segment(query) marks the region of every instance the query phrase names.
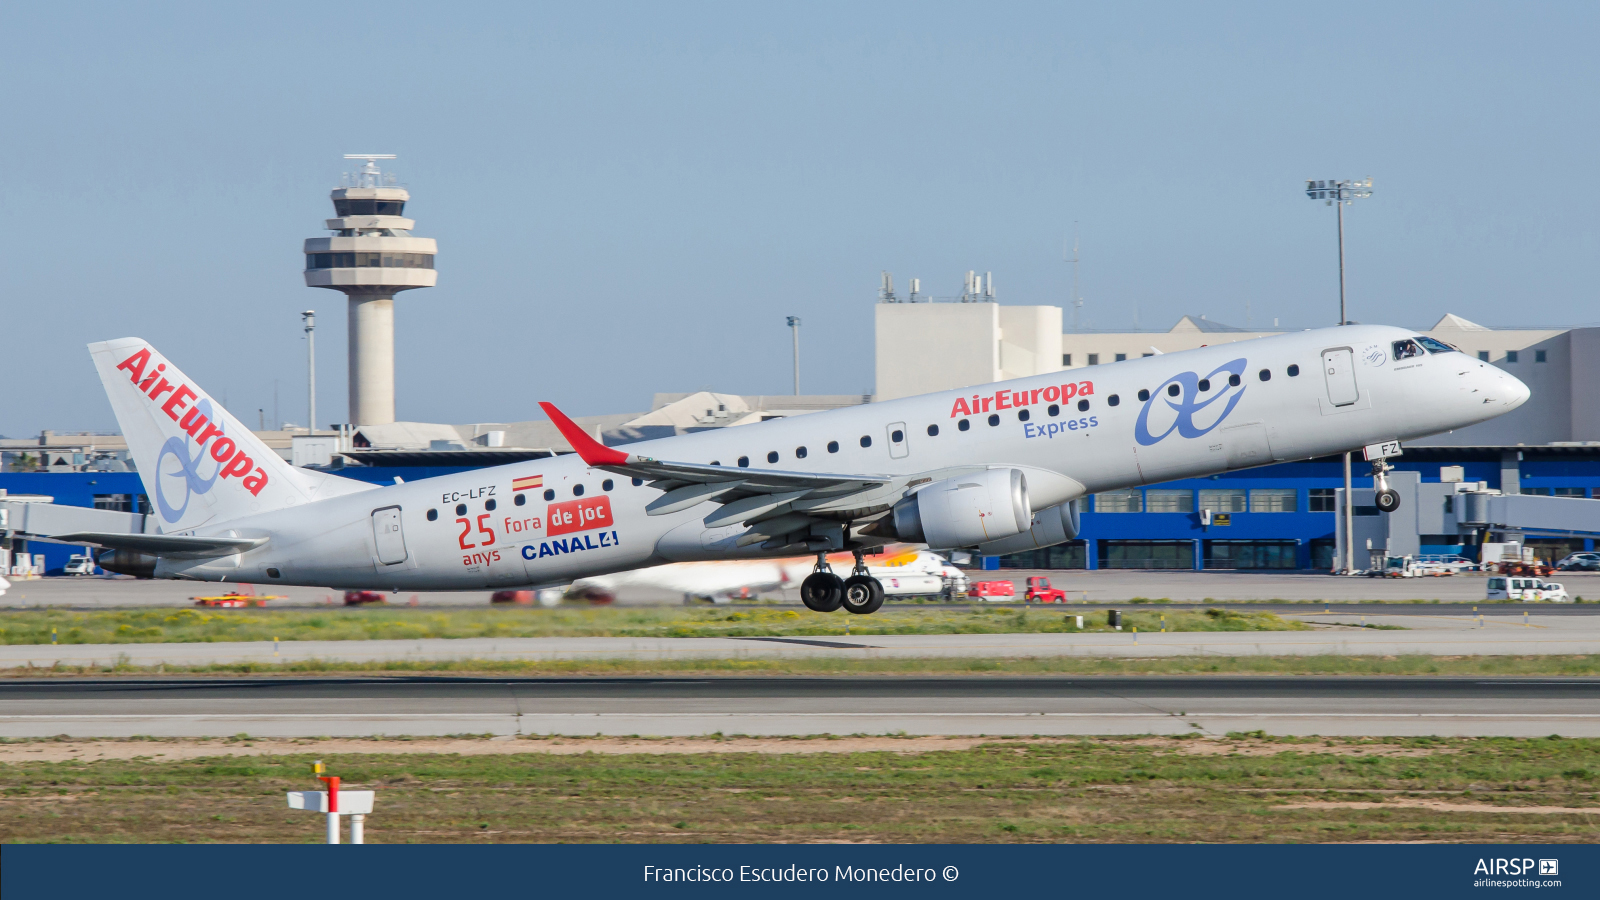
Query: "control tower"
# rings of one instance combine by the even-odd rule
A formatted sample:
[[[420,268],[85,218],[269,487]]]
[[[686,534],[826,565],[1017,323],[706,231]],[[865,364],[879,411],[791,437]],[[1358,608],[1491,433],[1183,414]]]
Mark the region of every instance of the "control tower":
[[[359,425],[384,424],[394,422],[394,295],[400,291],[435,286],[436,240],[411,236],[414,221],[402,216],[410,193],[397,185],[394,174],[381,172],[376,160],[396,158],[388,154],[353,154],[344,158],[366,160],[359,171],[345,175],[343,186],[331,192],[336,216],[324,222],[334,236],[307,239],[304,243],[306,285],[343,291],[348,297],[349,423]]]

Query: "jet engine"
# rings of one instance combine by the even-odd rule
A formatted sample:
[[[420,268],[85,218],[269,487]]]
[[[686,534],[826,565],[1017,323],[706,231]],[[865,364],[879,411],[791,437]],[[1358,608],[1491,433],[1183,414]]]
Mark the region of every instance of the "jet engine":
[[[967,547],[1015,535],[1028,529],[1033,519],[1023,472],[1009,468],[996,468],[931,483],[896,503],[892,511],[892,522],[898,539],[925,544],[936,550]]]
[[[96,555],[96,562],[101,568],[121,574],[131,575],[141,579],[150,579],[155,577],[155,568],[159,559],[155,555],[136,551],[118,549],[116,550],[105,550]]]
[[[980,544],[974,552],[986,556],[997,556],[1040,549],[1075,539],[1080,531],[1079,513],[1075,501],[1070,501],[1040,511],[1033,516],[1030,529],[1026,532],[996,541]]]

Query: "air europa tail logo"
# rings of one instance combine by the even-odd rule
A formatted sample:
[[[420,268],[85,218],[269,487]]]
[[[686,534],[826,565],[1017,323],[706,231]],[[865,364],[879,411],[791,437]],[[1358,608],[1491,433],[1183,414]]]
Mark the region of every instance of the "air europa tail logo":
[[[1193,372],[1178,373],[1159,386],[1146,401],[1135,423],[1134,436],[1139,445],[1148,446],[1156,444],[1175,431],[1184,439],[1200,437],[1215,429],[1232,411],[1239,402],[1245,389],[1240,384],[1248,360],[1241,358],[1223,364],[1202,378]],[[1152,433],[1152,421],[1158,427],[1165,426],[1159,433]]]
[[[224,432],[222,417],[216,414],[208,398],[202,398],[187,384],[171,384],[163,375],[167,365],[162,361],[146,371],[152,360],[151,348],[145,347],[117,365],[116,369],[128,372],[132,383],[153,403],[160,403],[160,411],[174,421],[187,437],[173,436],[164,443],[159,453],[154,478],[157,506],[164,521],[175,524],[182,518],[193,496],[208,493],[219,479],[240,477],[242,487],[256,497],[269,480],[264,470]],[[200,470],[208,454],[214,463],[209,476],[202,476]],[[181,488],[181,503],[175,503],[168,488],[175,494]],[[160,397],[169,393],[164,403]],[[190,441],[195,446],[191,454]],[[191,408],[188,403],[198,400]]]

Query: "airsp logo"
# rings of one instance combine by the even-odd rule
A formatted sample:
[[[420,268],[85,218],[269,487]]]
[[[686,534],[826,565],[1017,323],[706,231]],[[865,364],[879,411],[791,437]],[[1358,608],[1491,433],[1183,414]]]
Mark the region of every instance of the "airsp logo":
[[[1248,360],[1241,358],[1222,364],[1203,378],[1192,372],[1185,372],[1172,376],[1152,393],[1137,418],[1134,432],[1136,440],[1142,446],[1153,446],[1175,431],[1183,438],[1197,438],[1215,429],[1232,411],[1239,402],[1245,389],[1240,383]],[[1152,421],[1160,431],[1152,432]]]

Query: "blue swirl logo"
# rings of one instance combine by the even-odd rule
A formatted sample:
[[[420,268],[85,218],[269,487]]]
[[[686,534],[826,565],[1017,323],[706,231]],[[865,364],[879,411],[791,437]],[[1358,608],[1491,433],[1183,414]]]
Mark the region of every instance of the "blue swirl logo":
[[[195,446],[193,454],[188,451],[193,437],[173,436],[164,443],[158,456],[155,483],[157,507],[163,519],[169,524],[176,523],[182,518],[192,498],[210,492],[216,481],[222,464],[215,465],[209,478],[200,476],[199,467],[206,456],[203,446]],[[212,406],[209,399],[202,399],[195,406],[195,411],[214,423],[219,430],[224,424],[214,419]],[[168,496],[169,484],[174,492],[181,491],[181,504],[175,505]],[[169,456],[173,461],[173,466],[168,465]]]
[[[1238,404],[1245,390],[1240,384],[1248,360],[1241,358],[1222,364],[1202,378],[1192,371],[1174,375],[1156,389],[1145,403],[1137,419],[1134,433],[1136,441],[1143,446],[1152,446],[1176,431],[1181,437],[1190,439],[1203,436],[1219,426]],[[1173,416],[1171,423],[1157,435],[1149,430],[1153,409],[1159,421],[1165,418],[1169,410]],[[1226,402],[1212,419],[1213,408],[1225,398]],[[1228,376],[1220,385],[1209,383],[1220,375]],[[1201,381],[1206,381],[1209,390],[1201,391]],[[1209,424],[1196,423],[1196,416]],[[1156,405],[1159,400],[1164,408]]]

